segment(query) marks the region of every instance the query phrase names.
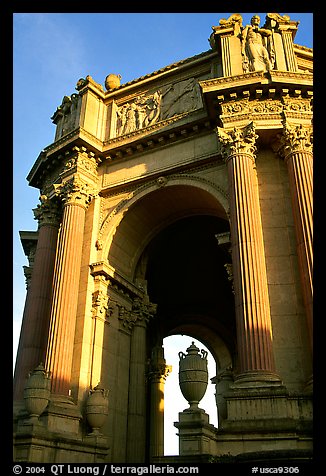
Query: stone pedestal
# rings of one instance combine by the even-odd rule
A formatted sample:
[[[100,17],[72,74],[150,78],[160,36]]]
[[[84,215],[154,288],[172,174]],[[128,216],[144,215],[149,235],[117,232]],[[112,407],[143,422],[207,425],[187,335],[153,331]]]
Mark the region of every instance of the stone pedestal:
[[[186,455],[214,454],[216,450],[215,447],[216,443],[215,426],[209,423],[209,417],[203,409],[198,408],[196,411],[189,410],[185,410],[179,413],[179,422],[175,422],[174,425],[179,431],[178,435],[179,437],[179,455]]]

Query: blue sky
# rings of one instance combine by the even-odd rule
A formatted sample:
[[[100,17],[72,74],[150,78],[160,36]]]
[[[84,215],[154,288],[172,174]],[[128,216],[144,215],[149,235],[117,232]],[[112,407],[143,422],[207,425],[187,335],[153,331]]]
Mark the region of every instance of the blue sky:
[[[208,41],[213,26],[218,25],[221,18],[228,18],[232,13],[14,13],[13,18],[13,331],[13,353],[15,357],[26,292],[22,266],[28,264],[19,239],[19,230],[36,230],[37,224],[33,217],[32,209],[38,204],[39,191],[28,186],[26,178],[41,150],[54,141],[55,127],[50,118],[61,103],[63,96],[74,94],[77,81],[89,75],[97,82],[104,86],[105,77],[111,73],[120,74],[124,83],[177,61],[206,51],[210,48]],[[313,48],[313,13],[279,13],[289,15],[291,20],[300,21],[295,43]],[[258,12],[242,13],[244,24],[250,23],[250,17]],[[187,339],[184,348],[180,349],[180,340],[177,351],[186,349],[191,342]],[[259,13],[263,25],[266,13]],[[179,411],[188,406],[184,400]]]

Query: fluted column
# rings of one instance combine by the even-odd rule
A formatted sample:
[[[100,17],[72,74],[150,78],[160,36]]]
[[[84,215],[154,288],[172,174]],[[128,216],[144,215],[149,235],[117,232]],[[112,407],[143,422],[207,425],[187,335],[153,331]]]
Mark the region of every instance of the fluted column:
[[[128,406],[127,452],[127,462],[137,463],[141,463],[145,462],[146,452],[146,370],[147,363],[146,346],[146,330],[148,322],[155,312],[157,306],[148,302],[135,299],[133,303],[132,313],[134,324],[131,340],[130,359],[129,397]]]
[[[233,270],[237,331],[237,340],[240,374],[237,379],[272,382],[279,380],[275,373],[275,368],[272,344],[272,331],[265,259],[256,169],[255,164],[256,141],[257,137],[252,123],[241,129],[237,128],[227,131],[221,128],[217,128],[217,133],[220,145],[221,152],[226,162],[228,170],[230,214]]]
[[[61,215],[61,211],[58,202],[54,199],[50,200],[44,195],[40,196],[41,202],[34,211],[34,214],[39,223],[39,232],[30,284],[28,288],[23,317],[15,369],[14,380],[14,389],[13,396],[14,400],[19,400],[23,398],[23,391],[29,372],[35,369],[40,363],[45,361],[46,348],[50,317],[50,311],[52,288],[52,283],[56,250],[58,232]]]
[[[150,363],[149,375],[150,387],[150,457],[160,456],[164,456],[164,389],[166,378],[172,370],[172,366],[166,365],[166,362],[164,358],[164,350],[162,346],[154,346]]]
[[[281,143],[280,154],[284,157],[287,167],[289,179],[293,214],[297,245],[298,260],[303,293],[303,297],[306,311],[308,331],[312,350],[313,346],[313,164],[312,141],[312,128],[299,125],[290,125],[285,121]]]
[[[52,382],[52,393],[66,396],[70,395],[70,385],[77,306],[83,240],[85,216],[86,209],[93,195],[86,182],[85,182],[76,175],[73,178],[56,187],[58,195],[63,199],[63,219],[59,236],[53,286],[53,294],[50,327],[46,361],[46,369],[51,372]]]

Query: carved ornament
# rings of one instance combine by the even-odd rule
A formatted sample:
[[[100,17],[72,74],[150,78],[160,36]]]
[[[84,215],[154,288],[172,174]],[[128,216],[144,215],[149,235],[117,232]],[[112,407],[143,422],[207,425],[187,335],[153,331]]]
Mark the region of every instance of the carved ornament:
[[[282,135],[279,136],[281,146],[278,151],[280,155],[286,159],[291,154],[299,152],[309,153],[312,154],[313,148],[313,130],[311,126],[307,127],[301,124],[297,125],[291,125],[286,121],[285,121]]]
[[[92,317],[99,319],[105,322],[105,323],[109,323],[108,319],[112,315],[113,311],[113,306],[109,299],[109,298],[106,292],[102,290],[96,290],[92,295]]]
[[[299,93],[299,97],[292,97],[285,95],[278,99],[272,97],[260,99],[261,98],[249,99],[249,97],[229,100],[229,101],[220,100],[221,113],[221,119],[224,125],[234,123],[241,121],[254,121],[257,125],[259,121],[277,121],[281,123],[285,116],[289,118],[311,119],[312,115],[312,106],[310,97],[304,99]],[[269,91],[270,96],[276,93],[274,89]]]
[[[116,137],[126,136],[142,129],[150,130],[158,122],[165,121],[173,117],[182,116],[202,107],[202,102],[198,84],[195,78],[191,78],[164,86],[159,90],[155,91],[151,94],[147,95],[146,94],[140,95],[117,108]]]
[[[61,160],[64,164],[63,168],[62,173],[79,171],[81,172],[85,172],[94,176],[97,176],[97,167],[101,160],[95,156],[95,154],[90,151],[88,153],[86,147],[80,147],[74,146],[71,152],[69,151],[65,152],[65,157],[61,156]]]
[[[40,202],[34,210],[33,208],[34,217],[38,222],[40,227],[44,225],[50,225],[58,228],[61,220],[62,214],[61,206],[59,202],[56,198],[50,199],[45,195],[40,195]]]
[[[76,173],[72,178],[60,184],[54,184],[53,186],[55,190],[56,195],[61,199],[64,205],[77,205],[82,207],[87,208],[92,199],[96,195],[97,191],[94,187],[84,180]]]
[[[255,143],[258,136],[255,132],[255,128],[253,122],[243,128],[239,128],[235,127],[231,130],[227,130],[223,128],[217,127],[216,131],[220,146],[220,149],[222,156],[226,161],[234,155],[239,154],[243,154],[250,155],[254,161],[254,155],[256,151],[256,147]]]
[[[157,309],[157,305],[149,302],[146,302],[146,299],[142,300],[139,298],[135,298],[133,301],[131,313],[132,313],[135,323],[135,324],[139,324],[146,325],[149,321],[155,314]]]

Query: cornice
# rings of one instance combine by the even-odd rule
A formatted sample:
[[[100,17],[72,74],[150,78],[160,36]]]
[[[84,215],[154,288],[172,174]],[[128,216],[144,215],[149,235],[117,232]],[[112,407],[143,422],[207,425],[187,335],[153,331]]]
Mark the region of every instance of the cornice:
[[[244,86],[247,88],[251,88],[249,86],[279,84],[299,84],[303,86],[312,87],[313,83],[313,73],[294,72],[273,70],[268,72],[258,71],[246,73],[240,75],[217,78],[199,81],[203,93],[220,92],[226,90],[239,88]]]
[[[161,68],[153,72],[149,73],[145,75],[122,84],[117,88],[108,90],[105,97],[108,98],[112,98],[116,95],[120,93],[124,93],[141,83],[147,83],[154,80],[172,73],[178,72],[184,69],[192,67],[203,61],[208,60],[216,56],[216,52],[211,49],[191,57],[184,59],[178,61]]]
[[[114,268],[104,261],[94,262],[95,263],[90,264],[90,274],[94,277],[99,276],[103,276],[116,291],[122,293],[126,297],[132,300],[136,298],[143,299],[144,295],[144,291],[141,290],[131,282],[127,278],[123,276]]]

